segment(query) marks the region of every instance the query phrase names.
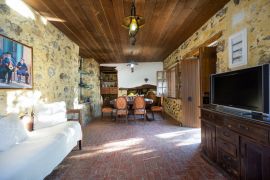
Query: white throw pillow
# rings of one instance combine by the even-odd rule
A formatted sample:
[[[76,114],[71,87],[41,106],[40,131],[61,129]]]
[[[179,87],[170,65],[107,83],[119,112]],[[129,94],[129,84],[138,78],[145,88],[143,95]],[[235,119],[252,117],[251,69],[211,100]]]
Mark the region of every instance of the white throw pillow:
[[[18,114],[8,114],[8,115],[0,119],[0,151],[4,151],[8,149],[14,145],[19,143],[26,139],[28,137],[26,129],[24,127],[22,122],[19,118]]]
[[[56,103],[44,104],[39,104],[35,105],[34,110],[34,130],[53,126],[60,123],[65,122],[67,121],[66,114],[66,106],[65,102],[54,102]]]

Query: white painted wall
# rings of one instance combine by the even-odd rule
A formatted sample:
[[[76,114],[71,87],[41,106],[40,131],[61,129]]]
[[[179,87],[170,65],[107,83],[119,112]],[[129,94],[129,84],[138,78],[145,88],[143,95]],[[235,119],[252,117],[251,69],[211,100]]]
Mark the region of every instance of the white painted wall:
[[[138,65],[135,65],[133,74],[132,72],[131,74],[131,70],[129,66],[127,66],[127,63],[111,64],[100,64],[100,66],[111,66],[115,67],[118,71],[118,87],[121,88],[130,88],[134,87],[139,86],[145,83],[144,79],[147,78],[149,79],[147,83],[148,84],[156,85],[156,72],[158,71],[162,71],[163,69],[163,63],[161,62],[148,62],[146,63],[138,63]]]

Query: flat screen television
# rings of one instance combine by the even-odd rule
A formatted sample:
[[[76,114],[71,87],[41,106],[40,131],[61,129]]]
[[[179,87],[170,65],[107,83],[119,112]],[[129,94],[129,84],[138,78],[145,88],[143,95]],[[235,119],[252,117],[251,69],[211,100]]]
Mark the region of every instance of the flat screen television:
[[[269,94],[269,86],[270,82],[269,74],[270,64],[265,64],[263,65],[245,69],[239,70],[223,73],[211,75],[211,103],[213,104],[226,106],[243,109],[245,110],[267,114],[269,114],[270,109],[269,104],[270,99]]]

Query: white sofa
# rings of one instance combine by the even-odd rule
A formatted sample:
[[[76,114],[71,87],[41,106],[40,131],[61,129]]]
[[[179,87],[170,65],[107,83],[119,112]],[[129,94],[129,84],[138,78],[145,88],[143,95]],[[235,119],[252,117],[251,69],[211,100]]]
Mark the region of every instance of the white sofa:
[[[5,151],[0,152],[0,180],[4,180],[8,179],[15,180],[32,180],[43,179],[52,172],[55,167],[61,163],[61,162],[82,139],[82,135],[81,126],[79,122],[75,121],[66,121],[57,124],[50,127],[38,129],[28,133],[28,138],[20,143],[13,145],[12,147]]]

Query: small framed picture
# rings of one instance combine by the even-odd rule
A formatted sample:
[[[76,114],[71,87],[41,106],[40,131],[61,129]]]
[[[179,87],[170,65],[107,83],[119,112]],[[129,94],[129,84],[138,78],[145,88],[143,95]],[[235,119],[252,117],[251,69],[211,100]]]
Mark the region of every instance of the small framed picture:
[[[0,89],[32,89],[33,87],[33,48],[17,41],[0,34]]]
[[[243,30],[230,36],[229,39],[228,45],[229,49],[229,67],[232,68],[233,68],[245,65],[247,64],[247,29],[243,29]]]

